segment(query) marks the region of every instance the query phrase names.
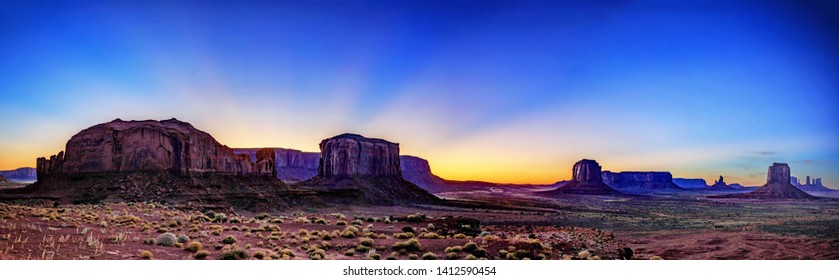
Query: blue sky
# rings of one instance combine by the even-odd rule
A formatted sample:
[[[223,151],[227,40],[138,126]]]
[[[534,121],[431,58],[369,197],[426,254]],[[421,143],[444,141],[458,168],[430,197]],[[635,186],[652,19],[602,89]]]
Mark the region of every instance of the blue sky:
[[[518,182],[550,182],[569,178],[572,163],[582,158],[594,158],[609,170],[669,170],[677,177],[700,177],[711,180],[722,174],[731,182],[760,185],[771,162],[789,162],[795,176],[823,177],[826,184],[839,188],[839,112],[839,74],[837,6],[816,1],[640,1],[172,1],[133,2],[15,1],[0,6],[0,170],[33,165],[35,157],[58,153],[68,138],[85,127],[115,119],[182,119],[214,135],[222,143],[236,147],[277,146],[316,151],[319,140],[347,131],[401,142],[402,152],[428,158],[435,172],[446,178]]]

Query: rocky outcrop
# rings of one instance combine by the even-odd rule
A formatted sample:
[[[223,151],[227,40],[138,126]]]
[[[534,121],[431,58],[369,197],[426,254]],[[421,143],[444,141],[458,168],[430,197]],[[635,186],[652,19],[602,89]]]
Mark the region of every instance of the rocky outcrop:
[[[303,152],[298,150],[274,147],[273,149],[275,153],[275,165],[276,175],[278,179],[288,182],[297,182],[306,180],[316,176],[318,173],[318,167],[320,159],[320,153],[316,152]],[[250,156],[252,160],[256,161],[256,152],[260,149],[252,148],[234,148],[234,153],[239,154],[246,154]]]
[[[299,193],[288,194],[289,189],[275,177],[275,152],[269,148],[256,151],[254,161],[247,155],[236,155],[231,148],[221,144],[208,134],[187,123],[173,119],[161,121],[124,121],[118,120],[93,126],[78,133],[67,142],[66,150],[50,157],[37,159],[36,171],[38,180],[31,186],[0,195],[0,197],[45,198],[58,200],[63,202],[134,201],[207,202],[224,204],[236,207],[252,208],[257,204],[264,208],[282,208]]]
[[[611,195],[619,193],[604,183],[602,177],[601,166],[594,160],[584,159],[577,162],[573,167],[573,173],[572,180],[554,190],[543,192],[547,195],[563,195],[567,194],[576,195]]]
[[[321,160],[319,167],[318,175],[326,178],[359,176],[376,176],[401,177],[401,173],[398,144],[379,139],[365,137],[355,134],[343,134],[323,140],[319,146],[321,150]]]
[[[790,183],[790,167],[785,163],[773,163],[773,165],[769,167],[768,171],[766,184],[751,192],[743,194],[735,194],[726,197],[758,199],[813,199],[814,197],[797,188]]]
[[[425,203],[437,201],[436,197],[414,184],[403,179],[401,171],[399,149],[398,144],[379,139],[366,138],[356,134],[342,134],[337,136],[323,140],[320,144],[321,154],[318,176],[300,183],[296,187],[330,194],[334,197],[343,197],[335,202],[355,204],[360,203],[382,205]]]
[[[837,191],[826,187],[822,183],[822,178],[814,178],[810,182],[810,176],[807,176],[807,184],[801,185],[800,183],[798,184],[794,183],[795,179],[791,179],[791,183],[798,188],[806,192],[832,192]],[[790,178],[795,178],[794,176]]]
[[[6,178],[1,175],[0,176],[0,183],[9,183],[13,182],[13,181]]]
[[[724,180],[723,176],[720,176],[718,180],[716,180],[714,184],[709,187],[710,189],[715,190],[721,190],[732,189]]]
[[[444,179],[433,174],[427,160],[413,156],[400,156],[400,164],[403,178],[432,193],[445,191],[450,188],[450,184]]]
[[[673,183],[684,189],[698,189],[705,188],[709,187],[704,179],[698,178],[674,178]]]
[[[624,192],[644,192],[668,190],[685,190],[674,183],[672,176],[669,172],[645,172],[631,171],[617,172],[603,171],[602,174],[603,182],[614,189],[623,191]]]
[[[66,145],[66,152],[61,152],[47,159],[42,157],[37,160],[37,168],[38,178],[52,174],[75,174],[143,171],[170,171],[176,174],[187,175],[193,173],[217,173],[245,175],[254,173],[253,164],[247,156],[235,155],[232,149],[219,143],[207,133],[196,129],[190,124],[173,119],[161,121],[124,121],[117,119],[111,122],[97,125],[84,130],[72,137]]]
[[[37,177],[36,169],[29,167],[19,168],[14,170],[0,171],[0,175],[10,180],[18,182],[32,182],[36,181]]]

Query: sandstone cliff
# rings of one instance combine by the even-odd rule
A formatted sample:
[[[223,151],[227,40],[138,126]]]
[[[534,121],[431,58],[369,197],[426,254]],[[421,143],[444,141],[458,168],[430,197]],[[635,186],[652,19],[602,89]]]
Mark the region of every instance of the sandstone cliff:
[[[93,126],[78,133],[67,142],[66,150],[50,157],[37,159],[37,182],[28,187],[0,194],[0,198],[35,198],[54,199],[62,202],[137,201],[201,202],[248,208],[283,208],[298,197],[314,194],[303,192],[289,194],[290,190],[275,178],[274,151],[270,149],[263,149],[256,152],[254,161],[247,155],[237,155],[228,147],[221,144],[208,134],[187,123],[173,119],[161,121],[124,121],[118,120]]]
[[[339,197],[338,202],[343,203],[359,203],[383,205],[425,203],[437,201],[436,197],[414,184],[403,179],[401,171],[399,149],[398,144],[379,139],[366,138],[356,134],[343,134],[324,140],[320,143],[321,155],[318,176],[298,184],[298,188],[313,190],[331,195],[333,197]]]
[[[319,146],[321,150],[321,160],[318,175],[326,178],[355,176],[360,175],[401,177],[401,173],[398,144],[389,142],[381,139],[368,138],[355,134],[342,134],[322,141]]]
[[[603,182],[614,189],[626,192],[642,192],[642,193],[658,191],[680,191],[684,189],[673,183],[672,175],[668,172],[646,172],[630,171],[618,172],[602,171]]]
[[[544,192],[545,195],[562,195],[566,194],[579,195],[611,195],[619,193],[604,183],[601,170],[601,166],[594,160],[584,159],[575,163],[572,170],[573,174],[572,181],[565,184],[554,190]]]
[[[142,171],[169,171],[183,175],[194,173],[219,173],[245,175],[254,173],[253,164],[247,156],[235,155],[232,149],[219,143],[208,134],[195,128],[190,124],[173,119],[161,121],[124,121],[117,119],[111,122],[97,125],[84,130],[72,137],[66,145],[66,152],[61,152],[47,159],[42,157],[37,160],[37,167],[38,178],[58,173],[74,174]]]

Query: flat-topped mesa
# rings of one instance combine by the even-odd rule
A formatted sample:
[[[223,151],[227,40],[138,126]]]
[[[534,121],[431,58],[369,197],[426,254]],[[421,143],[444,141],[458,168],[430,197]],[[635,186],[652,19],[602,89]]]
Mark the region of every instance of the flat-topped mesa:
[[[749,193],[733,195],[728,197],[750,198],[757,199],[811,199],[816,198],[797,188],[791,184],[790,177],[790,167],[785,163],[773,163],[773,165],[769,167],[768,171],[766,184]]]
[[[572,172],[573,171],[572,181],[554,190],[545,193],[549,195],[560,194],[591,195],[610,195],[619,193],[604,183],[602,177],[601,167],[595,160],[583,159],[574,164]]]
[[[362,176],[385,177],[392,177],[401,178],[401,173],[399,153],[399,145],[382,139],[367,138],[356,134],[343,134],[323,140],[320,144],[321,154],[321,160],[319,166],[318,175],[324,178]]]
[[[150,120],[142,121],[125,121],[117,119],[110,122],[97,125],[84,130],[75,135],[67,142],[66,151],[50,157],[50,159],[42,158],[37,159],[37,170],[39,179],[43,176],[56,173],[75,174],[145,171],[170,171],[176,174],[185,175],[193,173],[214,173],[246,175],[257,174],[249,157],[242,155],[235,155],[232,149],[219,143],[211,136],[187,123],[174,119],[159,121]]]
[[[638,192],[663,190],[685,190],[673,182],[673,178],[671,172],[649,171],[627,171],[619,172],[603,171],[602,174],[603,182],[607,185],[615,189],[621,190],[640,191]]]

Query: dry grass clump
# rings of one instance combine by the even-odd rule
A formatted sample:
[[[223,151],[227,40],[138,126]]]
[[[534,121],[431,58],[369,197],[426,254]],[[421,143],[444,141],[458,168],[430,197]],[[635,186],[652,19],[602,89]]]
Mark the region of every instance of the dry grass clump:
[[[202,249],[203,245],[200,242],[196,241],[191,241],[185,248],[185,250],[191,252],[197,252]]]
[[[208,251],[204,250],[200,250],[194,253],[193,258],[198,259],[206,259],[209,255],[210,254]]]
[[[151,259],[153,258],[153,254],[149,250],[145,250],[140,253],[140,258],[145,259]]]
[[[234,244],[238,241],[237,240],[234,236],[230,235],[226,237],[222,240],[222,243],[230,245],[230,244]]]
[[[420,242],[416,239],[412,239],[402,242],[397,242],[391,247],[395,250],[400,250],[398,251],[404,250],[407,252],[416,252],[421,250],[421,246]]]
[[[245,260],[249,258],[248,254],[245,249],[237,248],[233,248],[223,252],[220,256],[219,260]]]
[[[415,237],[416,236],[412,233],[408,232],[400,232],[402,233],[397,233],[393,234],[393,237],[397,239],[410,239]]]
[[[422,259],[425,260],[435,260],[439,257],[437,255],[431,252],[426,252],[428,253],[423,254]]]

